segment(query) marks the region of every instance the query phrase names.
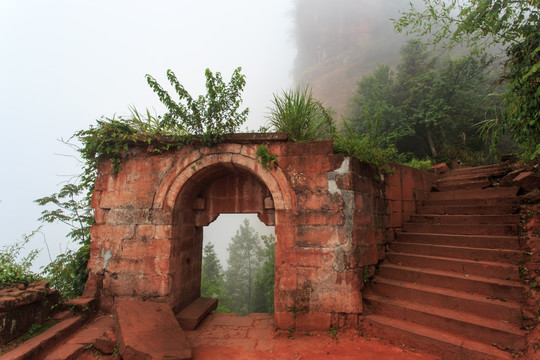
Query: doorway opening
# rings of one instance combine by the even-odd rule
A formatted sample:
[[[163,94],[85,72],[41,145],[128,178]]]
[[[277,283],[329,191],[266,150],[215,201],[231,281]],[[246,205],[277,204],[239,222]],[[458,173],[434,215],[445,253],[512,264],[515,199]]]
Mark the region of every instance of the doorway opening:
[[[275,237],[274,226],[268,226],[261,222],[257,214],[220,214],[215,221],[203,228],[203,247],[201,277],[201,297],[213,297],[219,299],[217,312],[230,312],[242,315],[247,315],[251,313],[274,313],[274,261]]]

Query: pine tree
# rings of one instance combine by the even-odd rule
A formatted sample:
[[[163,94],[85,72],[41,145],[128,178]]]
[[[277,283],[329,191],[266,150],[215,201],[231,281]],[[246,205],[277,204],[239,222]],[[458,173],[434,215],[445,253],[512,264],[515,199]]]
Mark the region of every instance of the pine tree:
[[[219,299],[218,307],[216,312],[230,312],[227,305],[228,301],[224,289],[224,273],[219,259],[215,251],[214,244],[210,242],[203,248],[203,254],[201,276],[201,297],[214,297]]]
[[[260,236],[264,244],[263,257],[263,262],[261,266],[257,271],[255,281],[254,293],[252,299],[252,308],[253,312],[268,313],[274,313],[274,292],[275,272],[274,268],[275,258],[275,237],[271,235],[269,236]]]
[[[260,239],[258,235],[250,225],[249,220],[245,219],[243,223],[237,231],[228,247],[229,256],[228,261],[228,268],[225,273],[225,287],[230,300],[230,310],[240,315],[246,315],[252,312],[252,299],[255,281],[255,275],[262,262],[263,251]]]

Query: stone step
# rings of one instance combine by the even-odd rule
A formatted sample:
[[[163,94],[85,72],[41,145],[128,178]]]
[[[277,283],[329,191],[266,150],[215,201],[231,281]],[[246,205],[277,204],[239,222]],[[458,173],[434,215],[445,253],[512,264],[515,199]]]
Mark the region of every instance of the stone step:
[[[429,352],[439,356],[444,354],[443,358],[452,359],[487,360],[488,359],[512,359],[510,354],[501,350],[490,344],[472,340],[464,336],[441,330],[436,328],[379,315],[367,315],[364,320],[364,328],[367,333],[386,339],[395,344],[406,344],[411,347]]]
[[[518,224],[436,224],[414,223],[407,223],[403,225],[403,231],[418,233],[433,233],[448,234],[473,235],[509,236],[518,235]]]
[[[464,190],[465,189],[481,189],[486,188],[492,185],[491,181],[487,179],[483,180],[471,181],[463,181],[461,180],[457,181],[441,182],[436,184],[436,188],[440,191]]]
[[[519,205],[507,204],[509,205],[423,205],[417,206],[416,211],[419,214],[457,215],[479,215],[502,214],[513,214],[519,212]]]
[[[522,320],[521,313],[521,308],[518,302],[508,300],[504,301],[483,295],[465,292],[461,290],[444,288],[437,286],[433,286],[386,278],[378,276],[373,279],[370,284],[370,290],[366,291],[365,294],[373,293],[390,298],[401,299],[428,305],[434,306],[471,313],[486,317],[495,317],[516,325],[520,325]]]
[[[385,263],[380,265],[379,269],[381,276],[392,279],[411,282],[415,283],[441,287],[475,293],[498,299],[520,301],[523,297],[523,289],[520,283],[515,281],[494,279],[476,275],[463,274],[433,269],[424,269],[417,267],[401,266],[389,263]]]
[[[518,205],[521,201],[521,197],[511,196],[505,196],[507,197],[489,198],[483,198],[461,199],[427,199],[420,202],[420,205],[425,206],[480,206],[493,207],[505,205]]]
[[[115,307],[120,356],[124,359],[192,359],[192,351],[184,332],[176,320],[171,307],[167,304],[148,301],[128,300],[117,300]]]
[[[516,195],[519,189],[518,187],[496,187],[479,190],[457,190],[436,192],[432,192],[428,194],[428,200],[445,200],[468,199],[492,199],[510,197]]]
[[[502,177],[508,173],[509,169],[500,169],[502,170],[482,171],[462,173],[451,173],[453,172],[443,174],[438,180],[438,182],[453,182],[470,181],[490,179],[497,179]]]
[[[442,257],[438,256],[422,255],[407,253],[403,253],[389,252],[388,257],[390,262],[397,265],[412,266],[422,268],[431,268],[446,271],[454,272],[460,274],[466,274],[483,276],[491,278],[519,281],[519,271],[517,266],[513,265],[496,262],[480,261]]]
[[[480,174],[476,174],[472,173],[474,174],[468,174],[448,175],[444,174],[437,180],[437,184],[446,183],[465,181],[473,181],[484,180],[489,179],[489,175]]]
[[[497,173],[503,171],[508,171],[509,169],[507,164],[501,163],[503,164],[494,164],[475,167],[465,167],[454,169],[444,173],[443,176],[451,176],[463,174],[492,173]]]
[[[45,356],[43,360],[74,360],[79,359],[82,353],[87,349],[94,351],[100,351],[106,354],[110,354],[114,353],[117,342],[114,333],[115,319],[110,316],[100,316],[82,328],[77,331],[62,343],[55,347]]]
[[[53,351],[43,358],[43,360],[78,360],[85,350],[86,345],[78,344],[68,344],[64,343],[56,347]]]
[[[14,349],[2,355],[2,360],[30,360],[42,358],[44,351],[53,346],[54,346],[78,329],[84,324],[85,320],[84,316],[80,315],[75,315],[51,327],[42,333],[34,337],[23,343]]]
[[[368,294],[365,298],[375,314],[381,314],[396,319],[408,321],[413,323],[431,326],[462,335],[474,340],[490,344],[496,343],[497,345],[514,350],[523,350],[526,346],[524,334],[517,325],[510,324],[502,320],[494,319],[491,317],[483,317],[476,314],[448,309],[424,304],[420,304],[402,299],[393,299],[373,294]]]
[[[198,298],[184,309],[177,314],[176,317],[181,327],[185,330],[192,330],[196,328],[206,315],[217,308],[218,304],[218,299],[214,298]]]
[[[520,250],[518,236],[495,236],[473,235],[440,234],[434,233],[424,233],[402,232],[398,232],[396,237],[397,242],[402,242],[423,244],[430,245],[441,245],[458,246],[474,248],[497,249]]]
[[[519,214],[503,214],[471,215],[453,215],[447,214],[443,215],[435,214],[424,214],[420,215],[412,215],[410,218],[410,222],[417,223],[444,224],[515,224],[519,223],[520,218]]]
[[[513,266],[517,265],[522,258],[522,251],[517,250],[503,249],[477,248],[452,245],[423,244],[414,242],[410,243],[399,241],[392,244],[391,248],[393,252],[420,255],[442,257],[480,262],[491,262],[500,263],[509,269]]]

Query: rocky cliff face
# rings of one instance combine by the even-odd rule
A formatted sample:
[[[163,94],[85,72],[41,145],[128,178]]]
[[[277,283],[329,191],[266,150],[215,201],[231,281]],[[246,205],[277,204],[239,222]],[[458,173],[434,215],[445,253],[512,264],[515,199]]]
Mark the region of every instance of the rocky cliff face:
[[[358,0],[296,0],[295,20],[296,20],[295,36],[298,52],[295,62],[294,72],[296,83],[310,84],[313,89],[314,96],[336,111],[336,120],[341,121],[342,116],[347,114],[350,99],[362,75],[370,73],[377,64],[383,63],[393,65],[399,61],[399,48],[404,42],[403,36],[393,34],[393,26],[390,18],[398,17],[398,10],[407,8],[408,0],[380,1]]]

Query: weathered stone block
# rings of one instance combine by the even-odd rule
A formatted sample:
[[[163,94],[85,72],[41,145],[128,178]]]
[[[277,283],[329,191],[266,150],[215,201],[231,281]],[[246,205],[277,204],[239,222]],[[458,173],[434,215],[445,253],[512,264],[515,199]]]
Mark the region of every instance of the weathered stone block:
[[[336,289],[330,289],[326,291],[317,291],[317,301],[312,303],[319,311],[329,313],[356,313],[358,314],[362,312],[362,299],[361,294],[356,287],[347,287],[343,286]]]
[[[183,331],[174,317],[172,310],[167,304],[129,300],[122,300],[117,302],[115,309],[117,321],[117,336],[120,343],[120,353],[124,359],[192,359],[192,354],[191,349]]]
[[[176,317],[181,327],[185,330],[191,330],[195,329],[206,315],[217,308],[218,304],[218,299],[212,298],[199,298],[189,305],[176,315]]]
[[[343,212],[339,211],[324,211],[312,210],[308,210],[302,212],[298,214],[296,221],[297,225],[343,225],[345,218]]]
[[[93,225],[90,231],[92,239],[98,239],[107,240],[120,241],[126,239],[130,239],[134,237],[135,233],[135,225],[116,225]]]
[[[297,288],[297,272],[295,267],[291,266],[285,261],[285,265],[277,264],[276,269],[276,283],[279,289],[283,291],[296,290]]]
[[[287,254],[288,263],[294,266],[305,266],[314,267],[329,268],[336,258],[335,250],[326,249],[322,248],[318,249],[306,248],[297,248]]]
[[[296,233],[296,244],[300,247],[313,247],[317,248],[326,247],[334,247],[345,243],[348,239],[343,230],[332,226],[313,226],[308,225],[304,226],[298,226]]]
[[[314,330],[320,330],[325,331],[331,328],[331,322],[332,314],[327,312],[310,311],[306,313],[301,312],[296,314],[295,319],[295,328],[297,331]]]
[[[274,319],[276,327],[276,328],[281,329],[294,329],[295,327],[295,318],[290,311],[278,311],[276,310],[274,314]]]

